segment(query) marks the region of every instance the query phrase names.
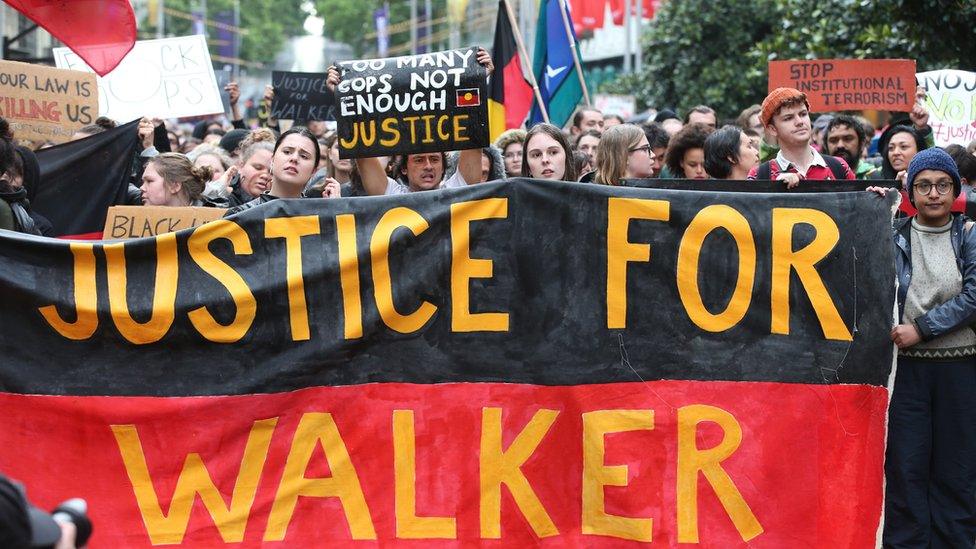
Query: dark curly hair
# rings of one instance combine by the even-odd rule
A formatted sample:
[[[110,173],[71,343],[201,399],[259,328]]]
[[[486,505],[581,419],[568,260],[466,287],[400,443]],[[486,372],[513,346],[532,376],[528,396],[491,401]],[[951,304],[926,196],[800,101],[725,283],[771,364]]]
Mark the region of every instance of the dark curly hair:
[[[696,148],[704,149],[705,142],[712,131],[709,127],[703,124],[697,123],[695,124],[687,125],[674,135],[671,140],[666,155],[666,164],[673,177],[679,178],[683,178],[684,176],[681,164],[685,154],[688,150]]]

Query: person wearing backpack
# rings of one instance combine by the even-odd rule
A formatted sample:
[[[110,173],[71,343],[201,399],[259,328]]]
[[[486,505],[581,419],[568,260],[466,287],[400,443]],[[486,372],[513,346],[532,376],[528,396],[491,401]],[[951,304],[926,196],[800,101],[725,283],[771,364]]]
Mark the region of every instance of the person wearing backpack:
[[[767,132],[776,139],[780,147],[780,151],[774,159],[764,162],[751,170],[748,176],[750,180],[774,180],[786,182],[788,188],[796,187],[801,180],[853,180],[857,177],[844,160],[833,156],[822,155],[810,145],[813,133],[809,112],[809,104],[805,94],[793,88],[780,87],[770,92],[762,103],[760,118]]]

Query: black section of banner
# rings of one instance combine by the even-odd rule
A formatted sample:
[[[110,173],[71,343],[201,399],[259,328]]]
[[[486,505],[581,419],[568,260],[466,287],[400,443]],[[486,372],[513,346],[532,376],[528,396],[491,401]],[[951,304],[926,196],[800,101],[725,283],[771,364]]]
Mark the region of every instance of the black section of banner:
[[[79,140],[40,150],[36,152],[41,172],[41,183],[31,207],[51,222],[57,235],[75,235],[101,231],[104,225],[106,213],[110,206],[124,203],[137,145],[136,120],[113,129]]]
[[[807,193],[840,192],[861,191],[873,186],[901,189],[901,182],[894,180],[804,180],[796,187],[789,190],[784,182],[767,180],[759,181],[741,181],[709,179],[705,180],[681,179],[629,179],[622,181],[624,185],[629,187],[680,190],[733,192],[756,193],[790,193],[794,194]]]
[[[383,382],[428,383],[478,381],[563,385],[663,379],[886,384],[892,355],[890,332],[895,281],[890,230],[892,195],[883,200],[873,193],[765,194],[660,190],[524,180],[397,196],[323,200],[277,200],[232,218],[247,234],[254,253],[235,255],[228,240],[214,240],[209,250],[239,273],[256,298],[256,318],[241,340],[230,344],[204,340],[187,315],[205,305],[219,323],[229,324],[237,311],[224,284],[203,271],[187,252],[187,240],[194,232],[213,230],[210,225],[176,234],[179,263],[175,320],[159,341],[138,346],[121,337],[109,308],[105,248],[95,245],[99,325],[92,336],[73,342],[55,332],[38,310],[53,303],[65,322],[75,321],[73,259],[68,243],[4,233],[0,238],[0,288],[4,311],[0,318],[0,390],[14,393],[173,396],[275,392],[305,387]],[[693,324],[680,297],[676,272],[679,247],[688,225],[703,208],[725,204],[744,216],[756,245],[755,280],[744,319],[725,331],[711,333]],[[827,293],[854,340],[826,339],[810,298],[795,272],[791,274],[789,334],[771,334],[772,223],[775,209],[807,209],[825,213],[839,230],[839,241],[816,267]],[[452,332],[452,204],[493,198],[507,199],[507,218],[470,222],[470,257],[492,260],[492,277],[470,281],[470,311],[509,313],[508,332]],[[629,225],[628,242],[650,245],[650,262],[635,260],[627,266],[627,328],[607,329],[608,204],[614,196],[667,202],[669,221],[633,220]],[[429,321],[413,333],[399,333],[387,327],[378,312],[369,242],[380,218],[395,208],[415,210],[430,226],[416,237],[404,227],[393,232],[388,259],[396,308],[407,315],[427,302],[438,308]],[[320,233],[302,237],[302,268],[310,332],[308,341],[292,341],[285,238],[265,238],[267,219],[309,215],[320,223]],[[720,228],[703,240],[698,277],[703,304],[715,315],[727,307],[739,274],[739,253],[731,234]],[[353,214],[357,233],[363,336],[345,340],[343,291],[340,281],[336,215]],[[156,266],[156,239],[141,239],[125,243],[129,307],[136,322],[150,319]],[[792,233],[792,248],[801,250],[815,238],[812,226],[800,224]]]

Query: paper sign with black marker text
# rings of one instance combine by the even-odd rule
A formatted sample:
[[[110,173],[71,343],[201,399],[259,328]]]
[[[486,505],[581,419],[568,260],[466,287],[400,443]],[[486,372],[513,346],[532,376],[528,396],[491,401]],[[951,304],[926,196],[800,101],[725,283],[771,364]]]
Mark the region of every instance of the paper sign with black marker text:
[[[476,60],[477,48],[470,48],[394,58],[339,62],[342,79],[336,90],[336,107],[341,158],[371,157],[384,155],[459,150],[484,147],[489,144],[487,101],[487,72]]]
[[[139,41],[121,63],[106,76],[97,78],[99,91],[99,114],[121,122],[127,122],[144,116],[170,118],[215,114],[224,112],[217,83],[205,38],[201,35]],[[94,72],[79,56],[67,48],[53,48],[53,54],[57,67],[89,72]]]

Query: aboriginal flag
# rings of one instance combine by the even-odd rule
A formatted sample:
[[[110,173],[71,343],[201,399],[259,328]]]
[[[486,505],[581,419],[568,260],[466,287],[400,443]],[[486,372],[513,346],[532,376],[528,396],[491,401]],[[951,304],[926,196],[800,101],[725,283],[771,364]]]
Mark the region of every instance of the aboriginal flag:
[[[92,547],[361,547],[523,547],[863,547],[874,547],[881,516],[885,425],[893,346],[890,337],[895,275],[890,223],[894,199],[863,192],[776,193],[772,182],[728,182],[751,192],[721,192],[697,181],[681,190],[575,185],[543,180],[517,180],[399,196],[275,201],[193,229],[123,242],[67,242],[0,231],[0,472],[24,483],[34,503],[49,510],[68,497],[86,498],[95,527]]]
[[[64,1],[38,0],[4,0],[11,6],[38,24],[76,53],[100,76],[104,76],[114,69],[134,45],[136,38],[136,23],[131,4],[128,0],[68,0]]]
[[[489,93],[490,97],[489,104],[490,138],[493,141],[505,130],[522,126],[532,105],[533,95],[531,86],[525,79],[518,53],[515,37],[508,15],[506,0],[500,0],[498,10],[494,42],[492,53],[495,70],[491,78]]]

